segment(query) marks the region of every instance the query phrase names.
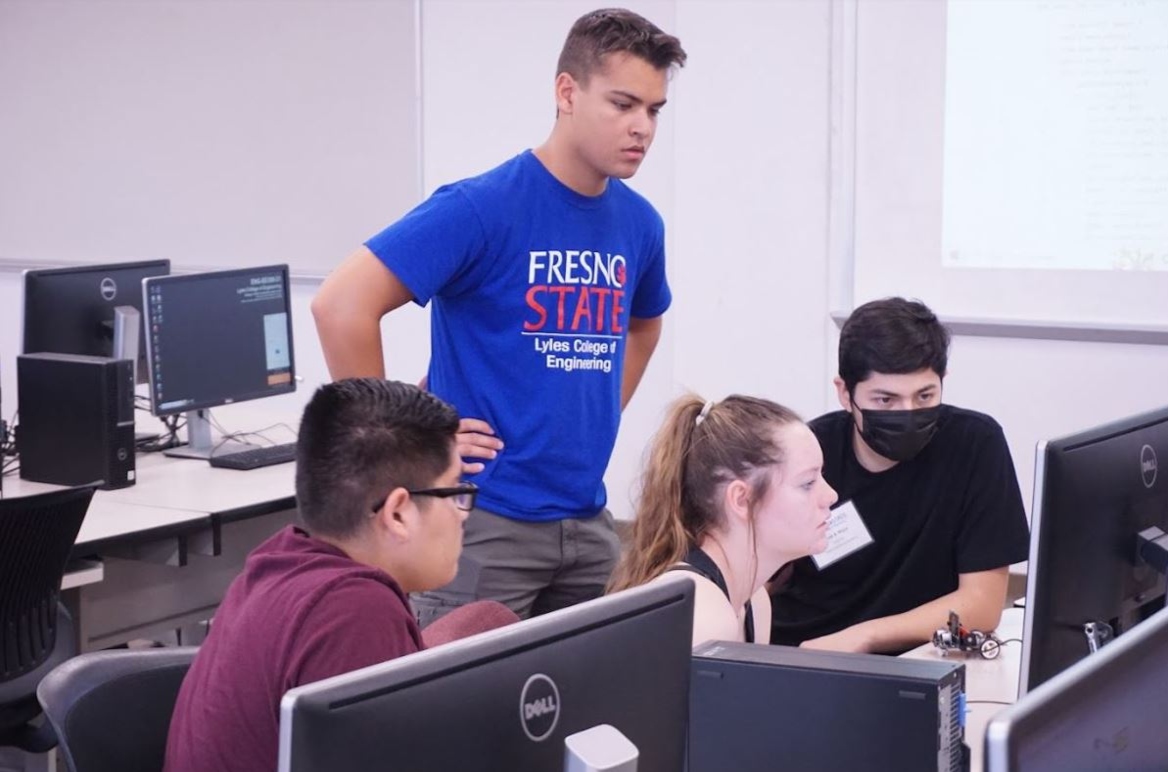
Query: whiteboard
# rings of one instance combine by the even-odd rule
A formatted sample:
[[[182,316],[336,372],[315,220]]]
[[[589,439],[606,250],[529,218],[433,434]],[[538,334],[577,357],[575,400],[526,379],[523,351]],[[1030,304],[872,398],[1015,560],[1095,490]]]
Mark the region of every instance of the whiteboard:
[[[0,261],[16,264],[64,264],[168,257],[176,270],[289,262],[294,274],[322,276],[359,244],[420,201],[420,177],[417,6],[416,0],[241,0],[230,2],[167,0],[158,2],[4,0],[0,8]]]
[[[1157,329],[1168,320],[1164,303],[1168,290],[1168,148],[1168,3],[1133,0],[1020,0],[1008,4],[974,0],[847,3],[854,26],[854,64],[842,81],[854,112],[854,124],[841,123],[854,152],[853,174],[844,178],[854,209],[850,238],[854,304],[889,295],[918,296],[945,317],[1008,322],[1047,322],[1085,329]]]

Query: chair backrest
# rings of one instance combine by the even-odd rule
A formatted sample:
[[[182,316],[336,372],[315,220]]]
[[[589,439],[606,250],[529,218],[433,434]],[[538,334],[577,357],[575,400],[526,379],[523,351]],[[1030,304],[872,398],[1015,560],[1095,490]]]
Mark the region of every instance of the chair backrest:
[[[71,550],[94,493],[94,487],[81,487],[16,498],[0,499],[0,683],[12,680],[37,668],[52,654],[57,636],[57,610],[62,576]]]
[[[45,714],[56,732],[59,742],[58,751],[71,772],[158,772],[162,770],[170,722],[179,689],[198,647],[169,648],[94,652],[75,657],[54,670],[41,681],[37,694]]]

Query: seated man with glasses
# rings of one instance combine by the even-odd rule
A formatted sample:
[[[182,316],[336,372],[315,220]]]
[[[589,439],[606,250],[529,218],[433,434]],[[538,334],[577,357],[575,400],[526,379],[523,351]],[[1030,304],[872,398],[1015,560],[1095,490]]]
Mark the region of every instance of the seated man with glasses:
[[[276,769],[280,699],[290,688],[416,652],[431,644],[518,620],[503,605],[487,601],[465,607],[423,638],[408,600],[408,593],[444,586],[454,578],[461,549],[463,524],[475,501],[476,486],[458,481],[462,467],[454,443],[460,420],[452,407],[412,385],[365,377],[328,384],[318,389],[304,411],[297,444],[296,496],[303,527],[287,526],[253,551],[216,612],[213,625],[181,687],[169,731],[165,768],[169,772],[252,772]]]

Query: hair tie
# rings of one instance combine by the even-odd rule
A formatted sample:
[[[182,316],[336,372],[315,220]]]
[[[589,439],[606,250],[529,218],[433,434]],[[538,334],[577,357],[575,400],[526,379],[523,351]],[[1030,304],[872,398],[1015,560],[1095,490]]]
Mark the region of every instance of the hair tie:
[[[696,418],[695,423],[695,427],[701,425],[708,415],[715,404],[714,400],[710,400],[705,402],[704,406]]]

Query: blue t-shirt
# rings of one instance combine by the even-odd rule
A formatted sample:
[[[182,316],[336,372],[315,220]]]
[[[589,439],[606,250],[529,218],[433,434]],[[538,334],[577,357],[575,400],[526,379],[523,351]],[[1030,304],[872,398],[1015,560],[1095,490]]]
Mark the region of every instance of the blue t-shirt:
[[[473,480],[480,486],[479,503],[484,509],[517,520],[546,521],[595,515],[607,503],[603,480],[618,431],[625,340],[630,317],[651,318],[664,314],[672,299],[664,272],[664,226],[651,204],[618,180],[610,179],[603,194],[592,198],[576,193],[558,181],[529,150],[485,174],[442,187],[426,201],[365,244],[424,305],[433,300],[428,388],[467,417],[486,420],[506,446]]]

